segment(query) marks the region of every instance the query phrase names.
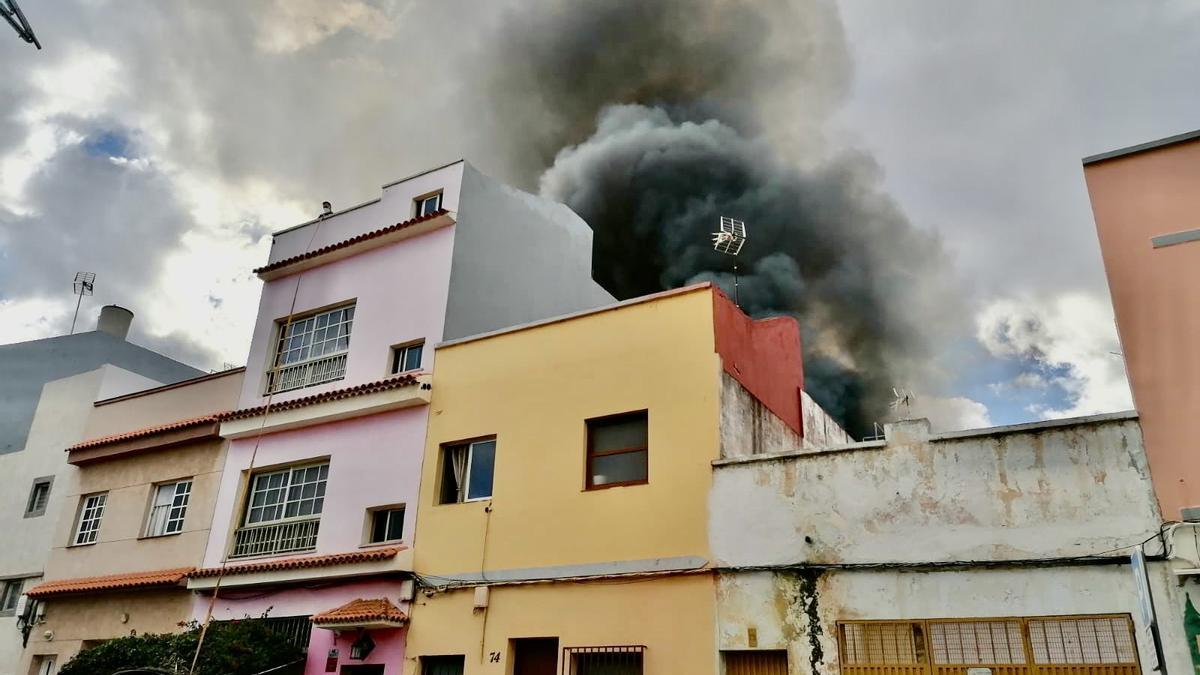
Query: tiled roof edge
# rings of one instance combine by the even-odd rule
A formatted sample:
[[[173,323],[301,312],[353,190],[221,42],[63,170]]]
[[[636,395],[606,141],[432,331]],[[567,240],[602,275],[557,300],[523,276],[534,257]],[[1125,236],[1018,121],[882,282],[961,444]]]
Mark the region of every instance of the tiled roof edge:
[[[82,441],[66,448],[67,452],[100,447],[134,439],[147,437],[163,433],[187,429],[205,424],[218,422],[222,413],[216,413],[182,420],[135,430]]]
[[[305,407],[332,400],[339,400],[419,384],[418,376],[424,371],[416,371],[378,381],[279,402],[272,402],[269,407],[271,412],[277,412]],[[218,421],[228,421],[255,417],[266,413],[268,405],[261,405],[227,412],[217,415]]]

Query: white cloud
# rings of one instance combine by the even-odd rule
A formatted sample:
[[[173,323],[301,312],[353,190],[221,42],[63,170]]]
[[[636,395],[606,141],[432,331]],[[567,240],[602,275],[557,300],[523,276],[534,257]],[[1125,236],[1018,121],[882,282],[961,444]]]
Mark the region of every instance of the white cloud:
[[[1061,388],[1066,394],[1065,405],[1034,404],[1028,410],[1042,418],[1057,418],[1129,409],[1132,404],[1110,305],[1092,295],[1068,291],[1045,299],[998,299],[984,306],[977,316],[977,336],[980,342],[993,356],[1026,360],[1041,372],[1023,372],[1013,383],[1025,386],[1037,386],[1043,382]]]
[[[336,3],[325,0],[274,0],[262,16],[259,25],[258,47],[268,53],[291,53],[317,44],[340,31],[347,29],[377,40],[389,37],[393,34],[393,22],[383,11],[361,0],[342,0]]]

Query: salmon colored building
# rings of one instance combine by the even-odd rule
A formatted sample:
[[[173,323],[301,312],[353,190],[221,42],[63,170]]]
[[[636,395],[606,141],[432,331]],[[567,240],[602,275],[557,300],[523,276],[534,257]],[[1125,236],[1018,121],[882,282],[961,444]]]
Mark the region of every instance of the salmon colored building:
[[[427,675],[638,675],[645,673],[716,674],[719,666],[715,643],[717,611],[708,535],[712,461],[722,458],[847,440],[804,393],[798,324],[788,317],[752,321],[715,287],[703,284],[444,344],[437,348],[413,564],[420,591],[413,606],[404,673]]]
[[[1141,422],[1154,486],[1165,520],[1180,518],[1180,509],[1200,506],[1200,455],[1197,451],[1195,421],[1200,408],[1200,180],[1200,130],[1086,158],[1083,163],[1130,384]]]

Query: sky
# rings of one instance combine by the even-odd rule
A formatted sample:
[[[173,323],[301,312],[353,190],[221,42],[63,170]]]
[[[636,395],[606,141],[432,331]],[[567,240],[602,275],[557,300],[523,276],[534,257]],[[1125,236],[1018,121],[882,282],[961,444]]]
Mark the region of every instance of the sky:
[[[385,182],[460,157],[521,188],[538,190],[521,135],[506,125],[500,99],[555,103],[526,79],[496,79],[496,55],[520,59],[502,48],[514,29],[567,10],[562,0],[255,0],[165,3],[148,0],[26,0],[22,6],[45,48],[41,52],[0,30],[0,344],[68,332],[75,304],[70,284],[76,270],[97,273],[95,297],[85,298],[78,329],[91,331],[100,305],[118,303],[136,313],[132,340],[208,370],[244,363],[261,284],[249,271],[266,260],[271,232],[314,217],[325,199],[338,208],[374,198]],[[822,153],[856,152],[873,158],[873,179],[913,226],[938,238],[954,266],[954,284],[966,298],[957,318],[965,327],[935,358],[950,375],[933,390],[919,391],[911,412],[927,415],[943,430],[1128,409],[1131,405],[1080,162],[1084,156],[1200,128],[1200,1],[1032,0],[874,2],[813,0],[821,30],[790,42],[787,22],[772,22],[772,47],[822,55],[800,81],[768,70],[751,89],[790,88],[770,112],[777,138],[806,129],[789,154],[801,165],[817,137]],[[901,305],[922,301],[904,288],[890,295]],[[619,54],[620,41],[590,47]]]

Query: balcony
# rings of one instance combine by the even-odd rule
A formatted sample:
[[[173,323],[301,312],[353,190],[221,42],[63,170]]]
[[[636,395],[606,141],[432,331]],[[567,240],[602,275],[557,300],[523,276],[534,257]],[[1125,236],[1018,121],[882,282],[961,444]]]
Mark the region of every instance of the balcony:
[[[348,352],[341,353],[299,363],[282,366],[267,372],[267,385],[265,394],[273,394],[342,379],[344,379]]]
[[[235,532],[234,543],[230,558],[239,558],[311,551],[316,547],[320,518],[305,519],[253,525],[240,528]]]

